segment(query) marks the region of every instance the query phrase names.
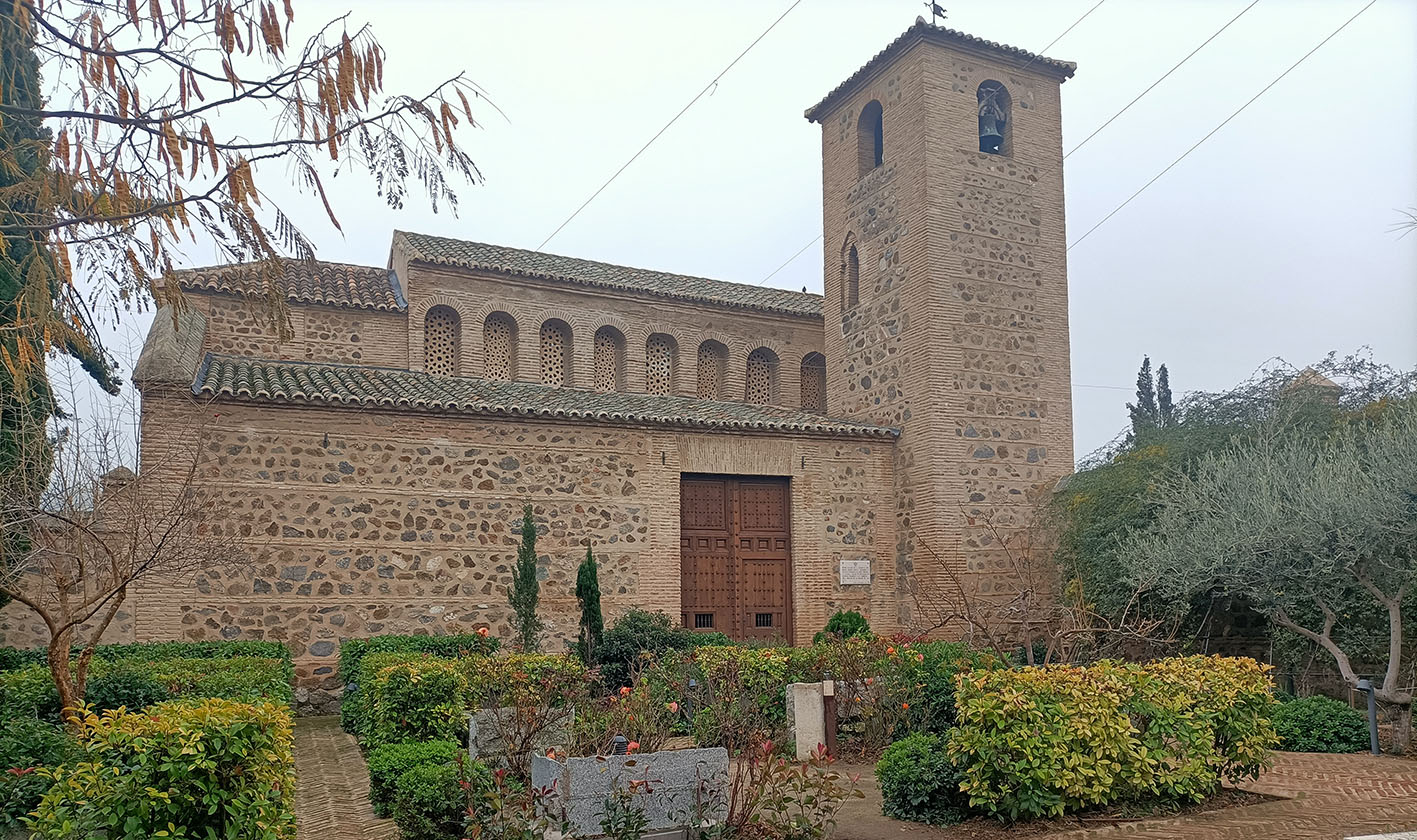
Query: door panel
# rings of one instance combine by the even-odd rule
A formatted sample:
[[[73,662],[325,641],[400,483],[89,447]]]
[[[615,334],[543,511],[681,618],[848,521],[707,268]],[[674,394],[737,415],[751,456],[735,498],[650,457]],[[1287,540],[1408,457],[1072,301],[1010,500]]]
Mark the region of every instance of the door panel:
[[[790,586],[791,577],[790,496],[787,479],[738,478],[723,476],[684,476],[681,486],[681,594],[683,625],[702,631],[718,630],[737,640],[791,641]]]

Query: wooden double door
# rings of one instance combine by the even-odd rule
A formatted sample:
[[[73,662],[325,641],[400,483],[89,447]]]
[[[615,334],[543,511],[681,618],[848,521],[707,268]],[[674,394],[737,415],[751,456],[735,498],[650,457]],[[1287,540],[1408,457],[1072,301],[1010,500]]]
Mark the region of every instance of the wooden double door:
[[[681,605],[683,626],[703,632],[722,632],[734,639],[792,643],[791,620],[791,571],[790,490],[787,478],[685,474],[681,480]]]

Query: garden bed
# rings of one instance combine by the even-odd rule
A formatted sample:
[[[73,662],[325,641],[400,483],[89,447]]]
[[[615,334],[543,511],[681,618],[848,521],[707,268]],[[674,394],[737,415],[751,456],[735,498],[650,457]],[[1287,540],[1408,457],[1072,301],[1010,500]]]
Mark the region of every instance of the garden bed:
[[[1029,820],[1008,824],[989,817],[973,817],[953,826],[934,826],[892,819],[882,815],[880,794],[871,776],[871,766],[842,765],[839,769],[845,773],[861,772],[865,799],[848,802],[839,816],[839,827],[834,840],[874,840],[881,837],[928,837],[940,840],[1010,840],[1017,838],[1044,837],[1080,829],[1093,829],[1148,820],[1172,819],[1276,801],[1278,797],[1228,787],[1200,803],[1181,805],[1157,803],[1141,803],[1097,809],[1052,819]]]

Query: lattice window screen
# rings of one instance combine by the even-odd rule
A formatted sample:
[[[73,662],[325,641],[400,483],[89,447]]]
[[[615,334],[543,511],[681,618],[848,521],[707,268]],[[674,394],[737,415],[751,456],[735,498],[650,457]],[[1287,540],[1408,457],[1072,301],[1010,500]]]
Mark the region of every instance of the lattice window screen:
[[[773,383],[776,360],[772,352],[761,348],[750,353],[747,361],[746,376],[745,399],[748,403],[769,404],[773,401]]]
[[[543,384],[555,387],[568,385],[568,356],[570,348],[569,336],[564,326],[554,322],[548,322],[542,325],[540,333],[540,348],[541,380]]]
[[[814,353],[804,357],[801,368],[801,404],[804,411],[824,413],[826,409],[825,398],[825,359],[819,354]]]
[[[647,383],[646,391],[651,394],[666,395],[672,392],[674,354],[674,343],[669,337],[657,334],[649,338],[646,351]]]
[[[492,314],[486,322],[484,329],[484,377],[489,380],[510,381],[513,377],[513,362],[515,358],[514,334],[513,325],[509,318],[500,314]]]
[[[620,385],[621,343],[618,336],[606,329],[601,329],[594,336],[594,388],[599,391],[611,391],[618,390]]]
[[[460,322],[457,313],[447,306],[436,306],[427,313],[425,320],[424,343],[424,370],[429,374],[443,376],[455,376],[460,370]]]
[[[726,359],[726,352],[714,343],[706,342],[699,346],[697,364],[697,396],[702,399],[720,399]]]

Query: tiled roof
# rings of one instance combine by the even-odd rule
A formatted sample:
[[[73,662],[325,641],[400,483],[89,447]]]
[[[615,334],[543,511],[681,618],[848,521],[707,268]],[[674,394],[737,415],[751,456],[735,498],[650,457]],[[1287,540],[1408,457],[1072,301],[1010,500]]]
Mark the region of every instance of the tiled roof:
[[[604,393],[526,383],[437,376],[397,369],[266,360],[208,354],[192,385],[193,394],[273,402],[414,409],[457,413],[616,423],[667,425],[684,427],[893,437],[898,432],[891,428],[828,418],[808,412],[742,403],[620,392]]]
[[[582,259],[488,244],[400,231],[395,233],[395,244],[404,243],[409,258],[428,263],[456,266],[505,275],[577,283],[708,303],[717,305],[795,315],[821,316],[822,296],[757,285],[744,284],[617,265]]]
[[[283,259],[277,279],[290,301],[343,307],[397,311],[406,309],[406,303],[391,271],[387,268],[318,261]],[[176,272],[183,288],[247,295],[263,295],[263,263],[254,262],[230,265],[188,269]]]
[[[819,122],[828,108],[855,88],[858,83],[869,76],[881,64],[897,57],[916,42],[921,40],[944,45],[965,47],[985,51],[1014,62],[1020,67],[1030,66],[1064,80],[1071,77],[1076,70],[1076,63],[1048,58],[1028,51],[929,23],[919,16],[915,24],[820,101],[805,112],[806,119]]]

